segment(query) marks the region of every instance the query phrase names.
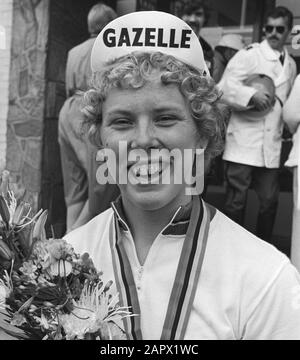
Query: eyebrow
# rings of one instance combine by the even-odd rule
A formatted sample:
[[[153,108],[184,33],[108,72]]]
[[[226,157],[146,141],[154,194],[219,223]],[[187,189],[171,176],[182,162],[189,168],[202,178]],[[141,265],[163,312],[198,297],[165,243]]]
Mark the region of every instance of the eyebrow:
[[[184,111],[183,111],[181,106],[177,105],[173,105],[175,106],[165,106],[154,108],[153,111],[155,113],[159,113],[171,111],[176,111],[177,113],[184,114]],[[107,116],[109,116],[117,114],[128,116],[131,115],[134,111],[134,109],[132,110],[123,109],[116,106],[117,107],[113,108],[107,112]]]
[[[118,114],[121,115],[129,116],[133,113],[129,110],[127,110],[121,109],[116,107],[111,110],[107,112],[107,116],[109,117],[109,116]]]
[[[177,105],[173,105],[175,106],[167,106],[159,107],[156,109],[154,109],[154,112],[157,113],[172,111],[175,111],[182,114],[184,113],[181,106]]]

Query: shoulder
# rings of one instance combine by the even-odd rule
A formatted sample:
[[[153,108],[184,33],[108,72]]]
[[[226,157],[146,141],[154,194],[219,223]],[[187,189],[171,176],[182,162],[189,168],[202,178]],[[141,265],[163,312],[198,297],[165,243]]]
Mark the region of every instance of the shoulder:
[[[287,257],[273,246],[257,237],[236,223],[231,220],[218,210],[211,224],[208,243],[211,242],[210,246],[216,257],[222,257],[225,264],[229,267],[235,268],[235,270],[242,274],[251,281],[257,276],[268,281],[288,263],[290,262]]]
[[[252,67],[252,65],[257,63],[257,56],[259,51],[259,43],[253,43],[244,48],[240,50],[233,56],[229,62],[230,66],[234,63],[234,66],[246,66],[247,70],[250,67],[248,66]]]
[[[251,44],[250,44],[244,48],[244,50],[250,52],[256,50],[258,50],[260,46],[260,43],[253,43]]]
[[[261,56],[262,54],[262,52],[261,43],[251,43],[242,49],[238,51],[236,55],[235,56],[238,54],[242,57],[248,60],[251,59],[257,59],[257,56]]]
[[[108,233],[109,225],[112,219],[113,215],[113,210],[110,208],[95,217],[86,224],[76,229],[65,235],[64,239],[74,247],[75,251],[80,253],[85,252],[93,253],[92,249],[97,245],[102,242]]]
[[[244,57],[248,59],[252,57],[256,57],[258,52],[260,51],[260,43],[254,43],[250,44],[244,48],[238,51],[237,54]]]
[[[278,297],[282,285],[286,278],[290,276],[294,278],[295,274],[289,259],[282,253],[273,246],[260,239],[232,221],[219,211],[218,211],[211,222],[204,265],[205,273],[213,284],[226,284],[220,287],[219,296],[232,297],[231,301],[237,304],[241,309],[242,323],[244,323],[249,316],[263,299],[270,293],[270,289],[276,289]]]

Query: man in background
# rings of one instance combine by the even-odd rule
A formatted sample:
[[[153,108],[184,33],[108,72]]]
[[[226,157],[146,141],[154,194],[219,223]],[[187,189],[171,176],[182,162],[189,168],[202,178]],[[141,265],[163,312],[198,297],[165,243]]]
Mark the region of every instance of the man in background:
[[[68,56],[66,70],[66,86],[67,98],[59,114],[59,123],[58,136],[60,147],[65,196],[65,200],[67,208],[67,232],[84,224],[92,218],[95,213],[103,211],[110,206],[110,201],[114,200],[114,194],[116,189],[113,185],[101,186],[96,183],[96,149],[89,142],[85,134],[83,136],[82,127],[85,118],[81,112],[82,102],[82,95],[88,88],[91,75],[90,57],[93,45],[96,38],[105,25],[117,17],[113,9],[102,3],[98,3],[90,9],[87,20],[90,38],[69,51]],[[94,193],[98,193],[93,196],[92,201],[89,201],[89,193]],[[99,208],[95,211],[92,207],[98,203]],[[100,196],[105,193],[105,198]]]
[[[227,34],[223,35],[218,44],[215,48],[214,57],[214,64],[212,76],[215,82],[218,83],[221,79],[225,69],[229,61],[238,51],[244,48],[245,44],[242,36],[237,34]]]
[[[208,43],[205,39],[200,36],[201,29],[206,25],[208,18],[208,11],[203,1],[199,0],[188,3],[183,9],[182,18],[183,22],[184,21],[190,26],[198,37],[202,47],[205,60],[209,71],[212,73],[213,67],[214,52],[212,47]]]
[[[282,116],[282,106],[285,102],[290,91],[296,75],[296,66],[294,61],[289,55],[284,45],[289,35],[293,25],[293,15],[286,7],[277,7],[268,14],[264,30],[266,38],[260,43],[253,44],[239,51],[229,62],[219,85],[224,94],[224,99],[233,105],[233,111],[228,125],[223,159],[225,160],[225,175],[227,186],[225,209],[226,214],[238,223],[243,224],[247,193],[251,184],[259,197],[260,204],[256,228],[256,236],[270,242],[276,214],[279,194],[279,169],[283,127]],[[275,93],[273,105],[271,96],[267,91],[250,86],[247,82],[254,75],[259,78],[263,76],[268,79]],[[247,108],[252,106],[252,111],[236,111],[235,109]]]

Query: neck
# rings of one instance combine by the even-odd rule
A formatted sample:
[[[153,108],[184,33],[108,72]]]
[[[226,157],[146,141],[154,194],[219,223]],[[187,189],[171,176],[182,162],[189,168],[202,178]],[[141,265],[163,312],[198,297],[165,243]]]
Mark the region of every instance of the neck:
[[[283,52],[284,48],[283,46],[276,49],[276,50],[280,52],[281,54]]]
[[[184,195],[176,199],[162,208],[155,210],[146,210],[138,207],[127,198],[122,195],[122,201],[125,214],[133,237],[137,252],[138,257],[141,263],[144,263],[149,250],[153,242],[157,236],[170,221],[174,215],[179,206],[185,205],[191,201],[191,197]]]

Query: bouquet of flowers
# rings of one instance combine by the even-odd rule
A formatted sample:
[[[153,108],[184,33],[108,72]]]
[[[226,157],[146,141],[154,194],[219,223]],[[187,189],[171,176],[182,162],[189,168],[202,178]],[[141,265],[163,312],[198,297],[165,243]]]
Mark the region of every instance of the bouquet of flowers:
[[[0,188],[0,311],[2,318],[2,326],[0,318],[0,328],[6,333],[16,338],[31,339],[49,339],[53,340],[72,339],[126,339],[125,332],[117,325],[123,317],[132,316],[129,309],[118,305],[118,296],[110,293],[111,281],[104,285],[101,279],[102,273],[95,268],[91,259],[87,253],[80,255],[76,254],[71,246],[64,239],[46,239],[45,226],[47,215],[47,211],[40,211],[34,216],[30,217],[31,209],[29,204],[24,202],[17,202],[13,192],[9,190],[6,179],[7,173],[3,173],[2,182]]]

